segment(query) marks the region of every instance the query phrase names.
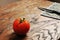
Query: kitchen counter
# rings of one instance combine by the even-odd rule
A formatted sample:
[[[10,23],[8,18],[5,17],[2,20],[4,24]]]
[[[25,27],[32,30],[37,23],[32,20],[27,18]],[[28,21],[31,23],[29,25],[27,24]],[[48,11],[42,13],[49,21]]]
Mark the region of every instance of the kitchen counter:
[[[36,29],[32,29],[35,27],[32,27],[33,25],[31,22],[31,28],[30,30],[25,37],[21,37],[16,35],[13,30],[12,28],[13,26],[13,22],[16,18],[23,17],[24,17],[25,16],[25,17],[26,19],[30,21],[29,18],[32,17],[30,16],[28,17],[26,16],[25,15],[30,14],[33,14],[32,15],[33,17],[34,16],[33,13],[34,14],[40,15],[38,14],[42,12],[37,8],[40,7],[44,7],[45,8],[50,6],[48,5],[52,5],[50,4],[54,3],[46,0],[22,0],[12,3],[9,4],[4,6],[0,6],[0,40],[38,40],[36,39],[33,38],[34,36],[32,36],[34,32],[31,32],[31,29],[36,30]],[[35,34],[33,35],[38,34],[39,36],[39,33],[35,32]],[[40,19],[41,21],[42,19],[41,15],[40,17],[39,15]],[[36,38],[38,38],[38,39],[39,40],[38,35]],[[37,27],[38,30],[39,27]],[[42,40],[43,40],[43,39],[42,38]]]

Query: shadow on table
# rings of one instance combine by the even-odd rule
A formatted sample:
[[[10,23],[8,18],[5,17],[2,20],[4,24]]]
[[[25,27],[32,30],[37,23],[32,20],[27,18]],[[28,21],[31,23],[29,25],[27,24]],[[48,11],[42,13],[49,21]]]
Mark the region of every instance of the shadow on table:
[[[9,40],[26,40],[26,37],[28,36],[24,35],[17,35],[14,33],[10,34],[12,35],[8,35]],[[60,38],[58,39],[59,40],[60,40]]]
[[[27,35],[16,35],[15,33],[11,33],[13,34],[9,35],[9,40],[25,40],[26,36]]]

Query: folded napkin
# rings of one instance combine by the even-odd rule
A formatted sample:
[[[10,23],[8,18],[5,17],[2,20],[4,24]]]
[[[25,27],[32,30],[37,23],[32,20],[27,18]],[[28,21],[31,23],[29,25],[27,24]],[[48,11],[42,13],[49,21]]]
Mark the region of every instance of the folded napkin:
[[[46,12],[43,11],[41,15],[43,15],[43,16],[55,19],[59,19],[60,21],[60,16],[54,13],[54,14]],[[54,3],[47,8],[53,10],[60,12],[60,3]]]

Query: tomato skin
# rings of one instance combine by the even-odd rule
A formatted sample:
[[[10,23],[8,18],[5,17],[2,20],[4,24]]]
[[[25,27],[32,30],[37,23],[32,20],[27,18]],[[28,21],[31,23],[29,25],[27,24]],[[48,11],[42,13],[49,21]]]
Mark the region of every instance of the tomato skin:
[[[20,18],[18,19],[16,19],[13,24],[13,29],[16,34],[20,35],[24,35],[29,31],[30,27],[30,23],[26,20],[24,20],[21,24],[20,22]]]

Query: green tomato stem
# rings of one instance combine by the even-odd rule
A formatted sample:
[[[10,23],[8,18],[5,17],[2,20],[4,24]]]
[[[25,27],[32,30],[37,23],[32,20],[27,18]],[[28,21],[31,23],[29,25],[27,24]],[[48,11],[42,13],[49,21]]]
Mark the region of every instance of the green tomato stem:
[[[20,19],[20,23],[21,23],[26,19],[24,18],[22,19]]]

